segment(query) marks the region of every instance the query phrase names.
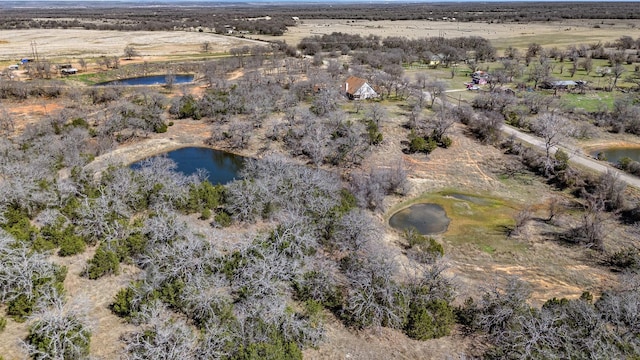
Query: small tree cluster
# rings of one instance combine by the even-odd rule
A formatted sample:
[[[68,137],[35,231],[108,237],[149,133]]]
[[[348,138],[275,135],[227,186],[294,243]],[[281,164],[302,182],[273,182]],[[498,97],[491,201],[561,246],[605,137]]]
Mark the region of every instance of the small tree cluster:
[[[35,359],[88,359],[91,334],[86,318],[86,311],[80,303],[64,305],[61,299],[56,299],[50,307],[40,310],[31,316],[32,323],[29,328],[29,334],[24,344],[30,356]]]
[[[625,287],[605,293],[595,304],[592,295],[585,291],[579,299],[571,300],[554,298],[549,300],[539,309],[531,308],[526,302],[529,292],[527,286],[514,279],[510,279],[503,291],[487,291],[477,306],[471,299],[457,311],[459,319],[476,329],[489,335],[493,346],[488,352],[487,356],[509,359],[563,358],[568,357],[588,358],[597,357],[610,357],[623,358],[637,354],[639,343],[637,339],[638,330],[635,325],[635,313],[639,304],[637,290]]]
[[[41,298],[48,298],[54,292],[59,290],[66,275],[66,271],[47,261],[46,256],[40,253],[31,251],[27,245],[23,242],[16,241],[10,236],[5,233],[0,233],[0,260],[2,264],[0,268],[0,303],[7,304],[7,313],[19,320],[23,320],[33,312]]]
[[[397,194],[401,195],[405,193],[407,189],[407,173],[402,162],[398,162],[393,165],[383,166],[371,169],[370,173],[353,173],[351,181],[352,191],[356,198],[359,206],[373,210],[380,210],[384,209],[384,197],[388,195]]]

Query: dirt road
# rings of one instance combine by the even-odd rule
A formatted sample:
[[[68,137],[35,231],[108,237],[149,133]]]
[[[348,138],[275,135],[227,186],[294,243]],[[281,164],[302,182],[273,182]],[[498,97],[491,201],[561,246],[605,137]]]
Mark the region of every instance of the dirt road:
[[[600,173],[604,173],[608,170],[618,174],[620,179],[630,186],[640,189],[640,178],[627,174],[604,162],[595,160],[576,151],[576,149],[571,149],[566,146],[560,145],[562,146],[555,146],[551,149],[554,152],[561,149],[570,155],[569,161],[574,164],[591,169]],[[507,125],[503,125],[502,131],[507,134],[512,135],[521,140],[527,143],[537,147],[543,150],[545,149],[545,145],[544,141],[537,137],[527,134]]]

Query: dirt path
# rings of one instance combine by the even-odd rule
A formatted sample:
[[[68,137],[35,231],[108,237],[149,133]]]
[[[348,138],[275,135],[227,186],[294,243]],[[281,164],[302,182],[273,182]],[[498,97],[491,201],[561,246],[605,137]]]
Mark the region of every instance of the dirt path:
[[[640,179],[631,175],[625,173],[608,164],[595,160],[582,154],[576,149],[569,148],[567,145],[562,145],[558,146],[554,146],[551,150],[554,152],[560,149],[566,152],[570,155],[569,162],[593,170],[600,173],[611,171],[618,174],[620,180],[624,181],[628,185],[640,190]],[[513,135],[519,139],[540,149],[545,150],[545,143],[540,138],[527,134],[507,125],[503,125],[502,131],[509,135]]]

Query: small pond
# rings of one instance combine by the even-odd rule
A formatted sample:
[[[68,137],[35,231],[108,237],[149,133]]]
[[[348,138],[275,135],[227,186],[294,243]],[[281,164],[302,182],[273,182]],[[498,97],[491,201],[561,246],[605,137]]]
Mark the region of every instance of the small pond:
[[[630,148],[621,147],[619,148],[614,148],[602,149],[592,152],[590,155],[597,159],[599,153],[603,153],[607,161],[613,164],[618,164],[619,160],[625,157],[628,157],[635,161],[640,162],[640,147]]]
[[[213,184],[226,184],[236,179],[240,178],[239,173],[244,164],[245,158],[241,156],[223,151],[208,148],[194,147],[188,147],[168,152],[164,154],[178,165],[176,170],[186,175],[195,174],[199,169],[203,169],[207,171],[209,181]],[[139,168],[141,162],[137,162],[131,165],[132,168]]]
[[[101,83],[95,85],[101,86],[116,85],[126,86],[137,85],[166,85],[167,75],[156,75],[152,76],[148,76],[115,80]],[[178,84],[189,83],[193,81],[195,75],[173,75],[174,79],[173,84]]]
[[[441,205],[430,203],[420,203],[401,210],[394,214],[389,220],[390,226],[396,229],[401,230],[416,228],[419,233],[425,235],[441,233],[447,230],[450,220],[446,215],[446,213]]]

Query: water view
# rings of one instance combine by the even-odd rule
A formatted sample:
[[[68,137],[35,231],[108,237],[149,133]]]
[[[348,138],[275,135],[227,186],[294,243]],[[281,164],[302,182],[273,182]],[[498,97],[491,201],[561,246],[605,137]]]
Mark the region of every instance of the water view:
[[[164,85],[167,83],[167,79],[168,75],[156,75],[152,76],[148,76],[115,80],[101,83],[95,85],[101,86],[116,85],[126,86],[139,85]],[[178,84],[189,83],[193,81],[195,75],[173,75],[173,84]]]
[[[599,158],[599,154],[603,154],[605,159],[609,162],[613,164],[617,164],[621,159],[627,157],[632,159],[632,160],[640,162],[640,147],[634,148],[626,148],[623,147],[619,148],[613,148],[603,149],[592,152],[593,157]]]
[[[390,226],[399,230],[407,230],[414,227],[419,233],[425,235],[441,233],[447,230],[450,220],[446,215],[445,211],[440,205],[431,203],[419,203],[399,211],[392,216],[389,221]]]
[[[241,156],[223,151],[208,148],[194,147],[188,147],[168,152],[164,154],[178,165],[176,170],[186,175],[195,174],[199,169],[203,169],[207,171],[209,181],[214,184],[226,184],[240,177],[239,173],[243,166],[245,158]],[[140,161],[131,165],[132,168],[140,167]]]

